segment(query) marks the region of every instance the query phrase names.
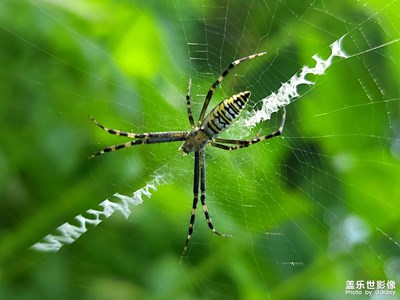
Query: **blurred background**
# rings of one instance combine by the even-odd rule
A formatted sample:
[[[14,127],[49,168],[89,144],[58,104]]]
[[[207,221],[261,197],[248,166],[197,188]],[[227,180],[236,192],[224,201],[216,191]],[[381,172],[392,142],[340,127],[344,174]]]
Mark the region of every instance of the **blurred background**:
[[[396,296],[376,295],[380,291],[398,291],[393,285],[378,290],[377,281],[400,285],[400,92],[399,88],[400,26],[400,1],[223,1],[112,1],[0,0],[0,299],[348,299],[400,299]],[[196,228],[187,253],[180,263],[183,246],[187,233],[193,195],[193,154],[183,158],[177,151],[179,143],[137,146],[91,159],[87,157],[107,146],[126,142],[124,138],[110,135],[96,127],[87,116],[92,115],[107,127],[138,133],[189,129],[185,102],[188,80],[192,79],[193,113],[197,119],[208,88],[231,61],[258,52],[267,51],[267,55],[239,65],[216,91],[210,109],[225,98],[248,89],[253,93],[246,113],[261,108],[261,100],[277,90],[304,66],[314,67],[318,58],[327,59],[331,52],[330,45],[341,37],[346,58],[336,58],[322,76],[306,76],[314,84],[298,86],[300,96],[287,106],[287,119],[283,136],[245,149],[231,152],[207,148],[207,202],[215,227],[221,232],[234,235],[231,239],[218,238],[209,231],[200,207],[197,214]],[[132,215],[127,219],[118,212],[56,252],[40,252],[29,248],[51,232],[58,236],[57,227],[90,209],[99,209],[99,204],[116,193],[130,195],[154,179],[154,174],[166,174],[166,180],[141,205],[132,207]],[[236,126],[226,136],[230,138],[251,138],[258,132],[273,132],[280,124],[279,112],[255,128]],[[346,295],[351,285],[364,294],[368,288],[356,285],[356,281],[373,282],[372,297]]]

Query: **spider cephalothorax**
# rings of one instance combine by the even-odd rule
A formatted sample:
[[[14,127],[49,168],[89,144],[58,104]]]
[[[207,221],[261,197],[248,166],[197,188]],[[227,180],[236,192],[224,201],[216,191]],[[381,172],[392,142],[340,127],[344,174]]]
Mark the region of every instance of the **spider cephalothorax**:
[[[280,128],[272,133],[260,136],[258,133],[253,139],[247,140],[222,139],[217,136],[226,130],[236,120],[245,106],[251,94],[249,91],[242,92],[222,101],[216,106],[206,115],[207,108],[215,90],[229,72],[230,70],[243,61],[255,58],[264,55],[265,51],[233,61],[212,85],[206,96],[200,115],[197,126],[195,125],[191,109],[190,96],[191,80],[189,80],[188,90],[186,98],[188,118],[192,129],[188,131],[179,131],[157,132],[137,134],[106,128],[98,122],[92,117],[90,117],[94,123],[107,132],[115,135],[124,136],[135,140],[121,144],[108,147],[91,156],[92,157],[120,149],[140,144],[148,144],[180,141],[184,142],[179,148],[184,155],[189,153],[194,152],[194,184],[193,191],[194,195],[188,233],[183,252],[185,253],[193,231],[199,191],[199,180],[200,182],[200,199],[208,226],[215,234],[225,237],[229,237],[229,235],[219,233],[214,227],[210,217],[206,203],[206,193],[205,150],[207,145],[219,148],[225,150],[234,150],[249,146],[258,142],[278,136],[282,133],[285,120],[286,112],[284,108]]]
[[[185,140],[183,144],[179,147],[178,151],[182,151],[184,155],[188,154],[194,151],[198,151],[203,150],[210,141],[210,137],[209,137],[204,129],[205,128],[196,127],[190,131],[185,138]]]

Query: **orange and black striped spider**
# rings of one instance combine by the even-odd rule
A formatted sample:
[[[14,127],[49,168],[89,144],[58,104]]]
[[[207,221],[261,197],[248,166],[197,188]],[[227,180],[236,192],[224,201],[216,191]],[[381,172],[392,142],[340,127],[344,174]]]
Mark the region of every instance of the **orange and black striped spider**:
[[[241,92],[226,99],[221,102],[206,115],[206,111],[215,90],[232,69],[240,63],[266,54],[264,52],[255,54],[236,60],[231,63],[211,86],[207,94],[196,127],[193,117],[191,107],[190,96],[191,80],[189,80],[187,95],[186,97],[188,118],[192,129],[188,131],[179,131],[157,132],[137,134],[107,128],[90,116],[93,122],[102,129],[111,134],[130,138],[135,140],[121,144],[108,147],[93,155],[91,157],[140,144],[147,144],[183,141],[179,149],[184,155],[194,152],[194,181],[193,192],[194,194],[188,232],[182,256],[186,252],[188,244],[194,229],[195,215],[198,202],[199,186],[200,181],[200,200],[207,224],[211,231],[219,236],[226,237],[230,237],[230,235],[219,233],[215,228],[211,220],[206,203],[206,173],[205,150],[207,145],[226,150],[234,150],[246,147],[265,140],[281,135],[285,123],[286,112],[284,108],[281,123],[279,129],[271,133],[262,136],[256,135],[253,139],[247,140],[235,140],[218,138],[218,135],[227,129],[236,120],[248,101],[251,94],[249,91]]]

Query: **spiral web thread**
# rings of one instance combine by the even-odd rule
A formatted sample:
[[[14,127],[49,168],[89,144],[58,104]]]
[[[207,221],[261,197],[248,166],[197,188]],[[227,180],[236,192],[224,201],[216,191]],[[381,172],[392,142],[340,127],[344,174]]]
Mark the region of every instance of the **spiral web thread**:
[[[93,218],[84,217],[81,213],[73,218],[80,226],[71,225],[68,221],[57,228],[59,235],[50,234],[46,236],[39,242],[33,245],[31,248],[39,251],[48,252],[55,252],[61,249],[65,245],[71,244],[75,241],[88,230],[87,225],[96,226],[119,210],[126,218],[130,217],[132,206],[136,206],[143,203],[143,195],[150,199],[152,192],[156,191],[158,186],[168,183],[168,176],[166,173],[160,174],[156,170],[152,180],[148,182],[144,187],[137,190],[130,196],[123,195],[117,192],[112,196],[114,200],[106,199],[99,204],[100,209],[90,209],[86,211],[87,215],[93,216]],[[323,75],[327,69],[331,66],[334,57],[348,58],[341,46],[342,39],[346,36],[343,36],[330,45],[331,53],[329,57],[325,60],[316,55],[311,56],[316,62],[315,67],[304,66],[286,82],[282,84],[278,91],[260,100],[262,107],[258,110],[250,111],[250,116],[242,121],[245,124],[240,124],[251,128],[263,121],[270,119],[271,114],[278,111],[282,107],[287,105],[300,96],[297,90],[298,86],[303,84],[310,85],[316,83],[305,78],[308,74],[319,75]]]

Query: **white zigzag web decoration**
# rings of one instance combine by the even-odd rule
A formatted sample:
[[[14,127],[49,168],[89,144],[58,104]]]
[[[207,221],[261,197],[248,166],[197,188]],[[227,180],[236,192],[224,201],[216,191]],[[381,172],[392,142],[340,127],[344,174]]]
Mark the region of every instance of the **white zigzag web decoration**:
[[[156,172],[153,179],[147,183],[144,187],[135,191],[132,196],[128,196],[116,193],[112,196],[117,199],[109,200],[108,198],[99,204],[100,210],[90,209],[86,211],[87,215],[93,216],[93,218],[84,217],[81,213],[73,218],[80,226],[71,225],[69,222],[67,222],[58,227],[59,234],[57,235],[50,234],[45,237],[39,242],[33,245],[32,248],[39,251],[50,252],[55,252],[65,245],[73,243],[75,241],[88,230],[87,225],[96,226],[119,210],[127,219],[131,213],[131,205],[136,206],[143,203],[143,196],[150,198],[153,191],[156,191],[158,186],[165,184],[168,176],[165,174],[159,174]]]
[[[303,66],[299,72],[294,75],[286,82],[282,84],[278,91],[260,100],[262,103],[262,107],[258,110],[250,111],[250,116],[243,120],[244,125],[251,128],[263,121],[270,119],[272,113],[277,112],[279,108],[287,105],[300,96],[297,90],[298,85],[312,85],[315,83],[305,78],[309,74],[318,75],[323,75],[327,69],[331,66],[334,57],[346,58],[350,57],[342,49],[341,43],[346,34],[330,45],[331,54],[325,61],[316,54],[311,57],[316,61],[315,67]]]

